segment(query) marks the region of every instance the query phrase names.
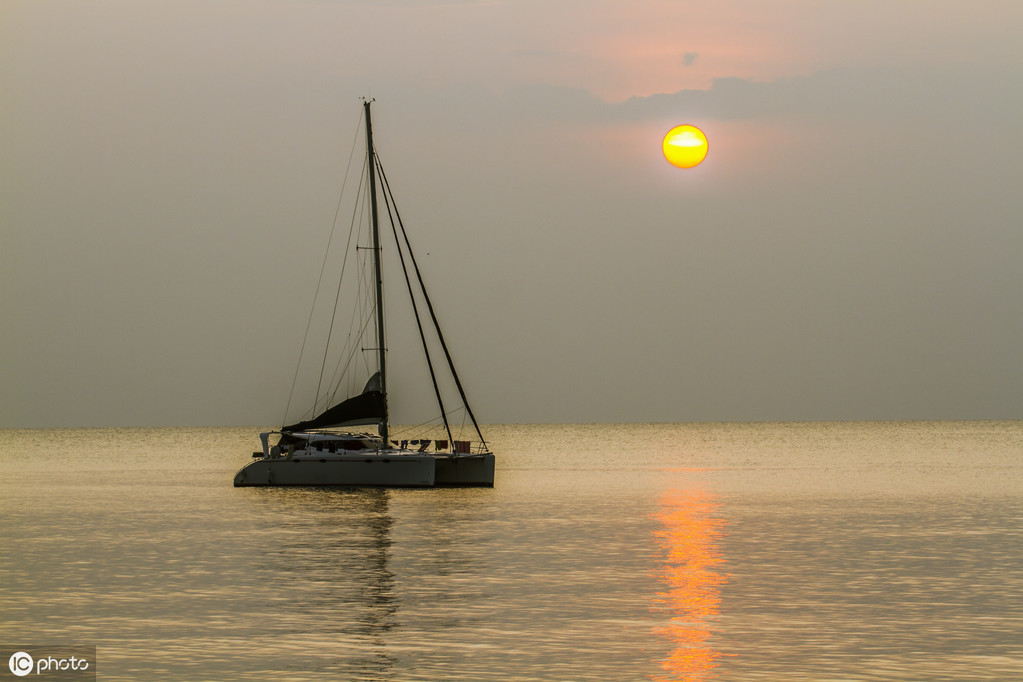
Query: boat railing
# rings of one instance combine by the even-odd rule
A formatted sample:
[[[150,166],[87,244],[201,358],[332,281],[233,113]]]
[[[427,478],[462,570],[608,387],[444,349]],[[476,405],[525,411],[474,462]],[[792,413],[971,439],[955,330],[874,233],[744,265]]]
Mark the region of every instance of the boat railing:
[[[457,456],[491,454],[486,442],[481,441],[459,440],[450,441],[442,439],[433,440],[429,439],[400,439],[391,441],[393,446],[402,450],[410,450],[414,452],[426,454],[433,452],[441,454],[446,453]]]

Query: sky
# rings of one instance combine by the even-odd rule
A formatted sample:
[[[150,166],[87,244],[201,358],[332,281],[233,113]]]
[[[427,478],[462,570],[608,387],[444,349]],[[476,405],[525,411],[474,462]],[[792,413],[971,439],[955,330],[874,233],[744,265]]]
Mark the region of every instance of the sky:
[[[477,417],[484,423],[1023,419],[1023,137],[1018,118],[1023,106],[1023,3],[882,1],[452,0],[173,2],[6,0],[0,7],[0,427],[280,425],[364,95],[373,98],[375,140],[417,251]],[[663,133],[682,122],[700,126],[710,140],[708,158],[696,169],[676,169],[660,155]],[[390,339],[394,420],[417,419],[417,389],[401,387],[403,338]]]

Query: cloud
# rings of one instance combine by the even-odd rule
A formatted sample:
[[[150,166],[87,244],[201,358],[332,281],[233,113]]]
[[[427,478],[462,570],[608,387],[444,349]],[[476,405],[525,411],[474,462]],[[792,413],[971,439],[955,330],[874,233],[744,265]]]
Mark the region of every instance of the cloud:
[[[680,117],[709,120],[869,121],[894,127],[914,126],[928,121],[941,124],[996,126],[1001,129],[1014,129],[1016,112],[1023,108],[1023,94],[1011,84],[1019,82],[1023,74],[1006,70],[955,69],[918,67],[901,69],[866,68],[862,69],[835,68],[807,75],[764,82],[740,78],[718,78],[708,89],[689,89],[630,98],[621,102],[607,102],[586,89],[547,85],[516,86],[499,91],[474,89],[466,106],[488,121],[510,119],[510,124],[544,119],[586,124],[638,122]],[[443,96],[446,107],[459,97]]]

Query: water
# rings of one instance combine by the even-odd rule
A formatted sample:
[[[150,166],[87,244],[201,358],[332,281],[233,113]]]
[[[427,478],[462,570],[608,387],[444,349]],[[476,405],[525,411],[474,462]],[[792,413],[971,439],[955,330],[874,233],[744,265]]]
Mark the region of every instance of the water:
[[[339,680],[1023,679],[1023,422],[936,423],[506,426],[486,430],[499,457],[495,489],[428,490],[235,489],[231,478],[256,446],[256,429],[0,430],[0,645],[75,644],[97,645],[99,680]]]

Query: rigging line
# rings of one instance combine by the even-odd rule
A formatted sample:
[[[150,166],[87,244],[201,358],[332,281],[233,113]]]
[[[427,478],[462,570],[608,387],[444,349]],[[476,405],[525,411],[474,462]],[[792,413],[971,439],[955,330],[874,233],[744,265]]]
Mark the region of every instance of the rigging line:
[[[345,189],[354,156],[354,152],[358,139],[362,120],[360,115],[350,152],[348,162],[343,179],[336,210],[322,264],[307,323],[299,356],[282,424],[287,424],[287,415],[290,410],[290,405],[293,398],[310,329],[320,288],[322,282],[328,255],[336,226]]]
[[[349,331],[328,387],[333,387],[329,397],[329,402],[333,402],[341,389],[353,357],[360,350],[366,327],[371,320],[372,315],[365,312],[365,302],[362,294],[365,290],[365,264],[360,261],[361,255],[357,237],[355,255],[353,259],[356,280],[348,326]],[[350,397],[356,394],[357,387],[354,375],[349,375],[345,391],[346,395]],[[368,197],[363,195],[357,224],[361,225],[367,209]]]
[[[420,439],[424,438],[420,435],[416,435],[424,432],[428,433],[433,430],[439,428],[440,424],[433,423],[438,418],[436,418],[428,422],[424,422],[417,425],[399,429],[397,432],[390,434],[394,436],[402,436],[407,434],[411,434]]]
[[[330,380],[327,384],[328,388],[333,387],[328,397],[325,393],[325,398],[328,398],[327,402],[333,402],[341,389],[356,354],[361,350],[359,342],[362,338],[371,318],[365,318],[361,325],[355,325],[355,315],[350,325],[351,330],[347,336],[345,344],[340,352]],[[346,392],[349,397],[355,394],[356,385],[353,378],[349,377]],[[358,334],[354,334],[357,329]]]
[[[423,348],[439,407],[443,416],[445,410],[422,323],[405,260],[398,235],[392,208],[393,197],[385,180],[383,195],[395,242],[411,302]],[[379,174],[383,178],[383,171],[379,156],[377,156],[376,163]],[[452,435],[445,415],[444,424],[450,439]]]
[[[420,288],[430,313],[433,324],[445,356],[455,384],[468,414],[482,443],[485,445],[485,441],[477,421],[469,405],[468,400],[454,366],[453,360],[448,349],[438,321],[430,298],[427,291],[416,259],[396,205],[395,206],[395,214],[403,236],[405,245],[416,273]],[[388,181],[381,165],[380,174],[387,192],[390,193]]]
[[[371,280],[368,272],[370,265],[368,257],[361,256],[362,264],[358,263],[360,257],[355,258],[357,279],[356,294],[349,326],[350,330],[358,329],[359,333],[354,338],[351,330],[346,338],[345,350],[338,362],[339,369],[347,351],[348,359],[340,373],[336,369],[329,385],[334,386],[331,398],[336,398],[336,394],[340,390],[345,375],[348,371],[352,361],[358,352],[367,350],[361,346],[366,334],[367,328],[372,321],[376,310],[375,303],[369,304],[370,297],[367,282]],[[349,377],[348,390],[348,395],[354,395],[359,387],[354,384],[354,374]],[[362,355],[364,369],[368,375],[372,375],[368,360]],[[368,196],[364,196],[362,210],[364,215],[368,201]],[[361,324],[355,325],[358,319],[362,320]],[[358,251],[364,251],[363,247],[358,247]]]
[[[354,355],[361,349],[360,344],[365,335],[366,329],[372,319],[372,310],[368,313],[364,312],[365,304],[362,297],[358,296],[359,292],[364,291],[364,284],[365,276],[362,268],[358,263],[357,256],[353,265],[356,269],[357,280],[354,300],[348,326],[349,331],[339,356],[338,361],[326,389],[330,394],[328,402],[334,401],[351,364]],[[349,397],[355,394],[357,387],[354,382],[354,378],[350,377],[347,393]],[[364,197],[357,222],[361,225],[361,219],[365,212],[366,197]],[[360,325],[355,324],[360,317],[359,312],[363,321]],[[358,333],[353,336],[355,329]],[[346,253],[350,252],[349,248]]]
[[[355,356],[362,350],[357,343],[346,350],[348,355],[343,355],[339,360],[338,365],[338,369],[336,369],[332,378],[332,383],[338,377],[343,378],[347,373]],[[367,328],[372,321],[372,317],[367,317],[359,330],[358,340],[364,337]],[[334,400],[340,387],[340,379],[337,387],[331,394],[331,399],[328,403]],[[355,395],[355,387],[350,385],[350,395]],[[343,361],[343,369],[341,366]]]
[[[427,421],[414,426],[410,426],[403,429],[399,432],[400,434],[412,432],[417,429],[420,429],[425,427],[434,428],[439,428],[441,424],[435,424],[438,420],[443,419],[443,415],[441,416],[435,417]],[[464,405],[451,410],[446,414],[449,416],[455,414],[460,411],[464,412]],[[451,440],[451,435],[449,431],[449,440]]]
[[[341,289],[347,267],[352,237],[355,227],[356,222],[357,206],[353,213],[343,259],[341,273],[338,280],[337,290],[332,311],[331,319],[327,335],[326,343],[315,395],[314,396],[314,404],[318,401],[328,354],[339,301],[341,293]],[[366,159],[363,164],[364,169],[368,167],[368,159]],[[361,194],[362,188],[362,180],[357,193]]]
[[[372,259],[368,249],[364,249],[361,253],[362,261],[359,273],[358,303],[362,316],[368,321],[375,320],[377,300],[374,294],[373,267]],[[361,360],[364,368],[370,376],[373,372],[365,346],[361,346],[362,351]],[[365,342],[365,333],[357,340],[360,345]],[[367,223],[366,227],[368,232],[370,227]],[[368,197],[366,203],[369,204]],[[367,211],[371,210],[367,207]]]

